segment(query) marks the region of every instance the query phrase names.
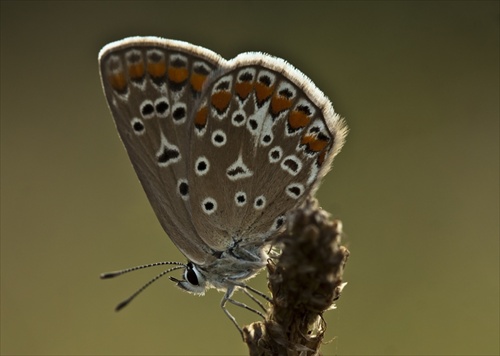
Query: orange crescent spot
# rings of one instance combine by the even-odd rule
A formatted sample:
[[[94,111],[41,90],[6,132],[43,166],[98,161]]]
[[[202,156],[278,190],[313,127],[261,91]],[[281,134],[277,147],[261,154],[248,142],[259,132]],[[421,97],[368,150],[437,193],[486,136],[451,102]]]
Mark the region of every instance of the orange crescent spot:
[[[128,68],[129,76],[131,79],[135,80],[143,78],[145,71],[144,64],[141,60],[141,62],[132,64],[130,64]]]
[[[292,104],[291,100],[288,99],[282,96],[274,96],[271,100],[271,110],[273,114],[278,114],[283,111],[290,108]]]
[[[307,134],[302,137],[301,141],[301,145],[307,145],[307,150],[314,152],[319,152],[323,150],[328,144],[328,141],[319,139],[314,135],[307,135]]]
[[[302,128],[308,125],[310,121],[310,119],[304,112],[300,111],[292,111],[289,116],[288,118],[288,122],[291,128],[293,129],[297,129]]]
[[[202,74],[194,73],[193,73],[190,80],[193,90],[197,92],[201,92],[202,87],[204,82],[205,82],[207,76]]]
[[[215,93],[214,93],[211,98],[211,104],[220,112],[222,112],[226,110],[229,105],[232,95],[230,92],[226,91],[220,91]]]
[[[328,150],[323,150],[325,151],[321,152],[317,160],[318,165],[321,166],[323,164],[327,151]]]
[[[147,66],[148,73],[153,77],[157,77],[156,78],[164,76],[166,72],[166,64],[164,60],[163,60],[159,62],[149,62]]]
[[[168,76],[169,80],[175,83],[182,83],[188,78],[189,72],[188,74],[188,69],[185,67],[175,67],[169,66],[168,71]]]
[[[328,141],[321,140],[317,139],[315,139],[310,142],[309,142],[308,146],[309,150],[316,152],[320,152],[321,151],[328,145]]]
[[[235,91],[239,98],[243,100],[246,99],[252,90],[253,88],[253,84],[249,82],[241,82],[235,84]]]
[[[108,77],[109,82],[113,89],[119,92],[122,92],[126,90],[127,86],[127,81],[123,72],[118,72],[120,73],[113,74]]]
[[[201,128],[205,127],[207,121],[208,111],[208,107],[204,106],[198,111],[195,117],[195,121],[194,122],[196,127]]]
[[[271,96],[274,89],[274,87],[269,87],[261,83],[257,82],[255,84],[255,90],[257,99],[257,103],[260,104]]]
[[[309,145],[310,142],[315,139],[313,135],[309,135],[305,134],[304,136],[303,134],[301,141],[301,145]]]

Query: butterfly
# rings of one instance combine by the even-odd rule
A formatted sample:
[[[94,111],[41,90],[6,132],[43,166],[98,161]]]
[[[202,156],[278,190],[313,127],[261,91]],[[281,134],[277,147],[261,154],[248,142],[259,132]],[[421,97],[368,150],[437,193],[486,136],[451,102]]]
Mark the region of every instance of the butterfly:
[[[314,194],[336,155],[344,144],[347,128],[327,97],[302,73],[284,60],[261,52],[242,53],[229,61],[208,49],[185,42],[154,37],[131,37],[106,45],[99,53],[100,74],[105,95],[119,134],[142,186],[161,225],[174,244],[188,259],[187,263],[163,262],[102,274],[105,279],[145,267],[169,264],[177,265],[161,273],[118,307],[123,307],[156,279],[176,269],[184,269],[182,280],[170,277],[182,290],[201,295],[210,287],[224,292],[221,306],[230,319],[242,331],[224,305],[229,302],[252,309],[231,298],[235,290],[255,291],[244,282],[254,276],[266,265],[270,243],[285,227],[286,213],[303,205],[307,198]]]

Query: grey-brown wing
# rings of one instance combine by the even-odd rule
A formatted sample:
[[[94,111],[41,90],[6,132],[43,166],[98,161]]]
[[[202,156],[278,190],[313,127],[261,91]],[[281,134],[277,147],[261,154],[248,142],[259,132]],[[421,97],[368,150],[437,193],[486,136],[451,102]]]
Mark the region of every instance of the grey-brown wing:
[[[301,205],[309,195],[314,194],[322,178],[330,168],[334,157],[342,147],[347,130],[343,121],[334,111],[331,103],[324,95],[307,77],[283,60],[260,53],[245,53],[228,62],[219,76],[212,78],[200,102],[192,130],[190,165],[186,168],[191,194],[190,200],[192,214],[197,217],[193,222],[201,238],[213,249],[225,251],[232,243],[241,240],[250,243],[265,239],[276,232],[284,222],[284,214]]]
[[[117,128],[131,161],[152,206],[162,226],[177,247],[192,261],[203,265],[210,257],[211,250],[198,235],[193,220],[189,198],[192,187],[187,184],[187,172],[189,160],[191,118],[205,81],[220,64],[225,62],[220,56],[206,49],[188,44],[184,42],[152,38],[137,37],[115,42],[104,47],[99,56],[102,85]]]

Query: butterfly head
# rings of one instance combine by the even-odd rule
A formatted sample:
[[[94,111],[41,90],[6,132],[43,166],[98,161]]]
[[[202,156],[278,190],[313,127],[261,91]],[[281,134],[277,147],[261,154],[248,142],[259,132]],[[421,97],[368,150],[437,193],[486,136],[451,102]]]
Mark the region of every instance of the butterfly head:
[[[188,262],[185,266],[184,272],[182,281],[173,277],[170,277],[170,280],[174,281],[177,285],[181,289],[190,293],[200,295],[204,295],[207,286],[206,279],[198,267],[192,262]]]

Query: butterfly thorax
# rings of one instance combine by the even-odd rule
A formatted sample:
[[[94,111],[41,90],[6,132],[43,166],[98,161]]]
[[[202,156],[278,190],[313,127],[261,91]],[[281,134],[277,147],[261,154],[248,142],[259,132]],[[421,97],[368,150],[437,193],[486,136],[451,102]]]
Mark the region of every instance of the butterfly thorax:
[[[237,245],[221,253],[215,254],[213,260],[206,264],[201,265],[191,262],[187,264],[184,274],[184,280],[181,281],[177,280],[177,285],[182,289],[195,294],[204,294],[205,290],[213,288],[224,291],[237,285],[255,276],[267,263],[268,255],[264,252],[267,250],[266,246],[259,246],[255,244],[247,245]]]

